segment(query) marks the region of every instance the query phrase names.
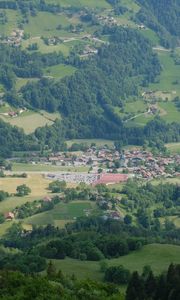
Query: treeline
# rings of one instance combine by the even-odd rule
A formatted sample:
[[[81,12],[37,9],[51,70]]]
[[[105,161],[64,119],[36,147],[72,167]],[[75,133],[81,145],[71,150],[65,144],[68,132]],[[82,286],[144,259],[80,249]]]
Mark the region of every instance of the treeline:
[[[132,275],[127,288],[125,300],[130,300],[134,299],[141,300],[150,300],[148,299],[157,300],[176,300],[180,299],[180,265],[175,265],[171,264],[168,269],[167,273],[163,273],[159,276],[155,276],[151,270],[147,271],[141,275],[137,272],[134,272]]]
[[[55,267],[51,264],[49,264],[45,275],[33,275],[35,274],[23,275],[22,273],[15,271],[9,271],[5,270],[0,272],[0,298],[3,300],[14,300],[12,299],[21,300],[39,300],[37,299],[46,300],[58,300],[62,299],[67,300],[71,299],[76,300],[85,300],[83,299],[92,300],[123,300],[124,298],[121,294],[118,287],[111,284],[89,280],[88,279],[81,281],[77,280],[75,276],[68,277],[64,275],[61,271],[56,271]]]
[[[136,16],[138,20],[153,30],[157,33],[163,46],[168,47],[174,46],[175,44],[175,40],[171,37],[176,37],[177,41],[180,36],[180,4],[178,0],[160,0],[158,1],[154,0],[150,1],[146,0],[138,0],[138,3],[142,5],[142,7]]]

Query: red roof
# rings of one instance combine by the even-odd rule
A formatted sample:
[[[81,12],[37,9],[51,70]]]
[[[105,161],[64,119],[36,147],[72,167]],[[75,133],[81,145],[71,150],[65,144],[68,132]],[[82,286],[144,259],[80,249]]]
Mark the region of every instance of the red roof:
[[[116,183],[125,182],[128,180],[128,175],[126,174],[114,174],[111,173],[107,174],[102,174],[100,178],[100,179],[95,182],[95,185],[100,184],[112,184]]]

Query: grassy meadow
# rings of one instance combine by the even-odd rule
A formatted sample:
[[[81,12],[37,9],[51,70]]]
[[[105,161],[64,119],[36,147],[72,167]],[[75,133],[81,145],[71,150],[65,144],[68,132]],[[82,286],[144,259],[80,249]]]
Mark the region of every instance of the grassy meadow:
[[[170,52],[166,51],[158,50],[160,51],[156,51],[158,55],[162,66],[162,70],[161,74],[159,78],[159,83],[155,83],[150,85],[150,89],[155,90],[165,91],[172,92],[172,91],[176,92],[174,95],[174,97],[179,95],[180,97],[180,84],[175,84],[176,80],[179,80],[180,74],[180,65],[175,65],[173,58],[170,56]]]
[[[142,272],[143,266],[147,265],[151,266],[152,270],[157,274],[166,270],[171,262],[176,263],[180,263],[180,246],[161,244],[151,244],[143,247],[141,250],[132,252],[130,254],[115,259],[107,260],[108,266],[113,266],[122,265],[126,268],[128,268],[131,272],[136,270]],[[78,260],[68,258],[64,260],[54,260],[54,263],[57,269],[61,269],[64,274],[70,275],[74,274],[80,279],[87,278],[98,280],[103,280],[103,273],[100,272],[99,262],[80,261]]]
[[[26,134],[28,134],[34,132],[38,127],[42,127],[46,125],[52,125],[54,121],[58,118],[59,120],[60,116],[59,113],[53,113],[51,114],[44,111],[36,112],[30,111],[28,111],[23,113],[17,117],[14,118],[6,116],[0,115],[0,118],[4,121],[10,123],[11,125],[19,127],[23,129]]]

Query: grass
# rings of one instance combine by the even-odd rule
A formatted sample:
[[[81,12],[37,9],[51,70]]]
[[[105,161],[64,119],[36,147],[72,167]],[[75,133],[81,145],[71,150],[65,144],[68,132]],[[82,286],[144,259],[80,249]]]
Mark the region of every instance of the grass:
[[[59,35],[59,30],[55,29],[58,25],[67,26],[73,23],[77,23],[77,19],[70,19],[64,15],[53,14],[49,12],[38,12],[37,16],[33,17],[29,16],[29,23],[24,26],[25,32],[29,34],[34,37],[39,37],[43,36],[48,37],[55,36]]]
[[[110,8],[111,8],[110,4],[105,0],[92,0],[90,1],[86,0],[49,0],[46,2],[60,4],[62,6],[71,6],[82,7],[99,8],[103,9]]]
[[[22,87],[26,85],[26,84],[30,82],[34,82],[38,81],[38,78],[17,78],[15,88],[16,86],[16,90],[19,91],[21,88]]]
[[[1,24],[0,29],[0,34],[5,35],[10,35],[12,33],[13,29],[17,28],[18,26],[18,20],[20,19],[20,15],[18,11],[7,9],[3,10],[5,9],[0,9],[0,12],[5,11],[6,13],[6,17],[7,15],[8,22],[4,24]]]
[[[168,122],[180,122],[180,110],[179,112],[174,102],[161,102],[157,104],[159,105],[158,106],[165,112],[161,117]]]
[[[72,66],[68,65],[60,64],[58,65],[46,68],[45,70],[45,74],[46,76],[50,76],[56,78],[63,78],[63,77],[72,75],[76,70],[76,68]]]
[[[171,262],[176,263],[180,263],[180,246],[170,245],[153,244],[144,246],[141,250],[133,252],[128,255],[115,259],[107,260],[109,266],[113,266],[122,265],[130,270],[131,272],[136,270],[142,272],[143,267],[146,265],[150,265],[153,271],[158,274],[166,270]],[[100,273],[99,263],[97,262],[81,261],[68,258],[64,260],[54,260],[55,265],[57,269],[61,269],[64,274],[71,275],[74,273],[79,279],[88,278],[96,280],[103,280],[103,273]]]
[[[22,128],[25,132],[27,134],[34,132],[38,127],[42,127],[46,125],[52,125],[55,120],[55,119],[60,118],[60,115],[57,113],[52,114],[44,112],[37,113],[35,112],[30,111],[22,113],[20,116],[13,118],[0,115],[0,118],[4,121],[9,123],[14,126],[16,126]]]
[[[173,58],[170,56],[170,52],[161,51],[157,51],[162,67],[162,71],[161,74],[159,78],[160,79],[159,83],[152,84],[150,85],[150,89],[155,90],[167,91],[169,92],[176,91],[176,93],[174,96],[174,97],[179,95],[180,97],[180,84],[172,84],[177,80],[179,80],[180,72],[180,65],[175,65]]]
[[[15,172],[48,172],[52,171],[59,172],[87,172],[89,169],[89,167],[83,166],[78,167],[70,166],[59,166],[40,164],[34,164],[18,163],[14,163],[12,169]]]
[[[25,184],[31,188],[31,192],[30,196],[24,197],[28,199],[32,197],[40,197],[44,196],[48,194],[47,188],[50,181],[46,179],[40,174],[32,173],[33,174],[28,174],[28,178],[18,178],[12,177],[0,178],[0,190],[3,190],[8,192],[9,193],[16,193],[16,188],[18,185]],[[15,202],[22,198],[17,197],[15,200],[15,198],[11,198],[6,200],[2,202],[0,202],[0,212],[6,204],[10,207],[11,205],[7,204],[14,201]]]
[[[85,214],[85,210],[93,208],[91,202],[87,201],[72,201],[74,202],[66,203],[60,203],[56,205],[54,209],[47,212],[41,213],[25,219],[25,220],[22,221],[26,224],[37,225],[42,225],[53,224],[60,225],[60,227],[69,221],[71,222],[74,220],[78,217],[86,215]]]
[[[172,153],[174,153],[172,154],[176,153],[180,154],[180,143],[170,143],[165,145],[168,150]]]
[[[70,48],[68,45],[69,44],[65,44],[51,45],[46,45],[43,40],[39,37],[33,37],[27,40],[23,40],[22,43],[23,50],[24,48],[25,50],[28,46],[29,45],[33,43],[37,43],[38,47],[38,51],[42,52],[40,53],[46,53],[57,52],[61,51],[66,57],[69,54]]]

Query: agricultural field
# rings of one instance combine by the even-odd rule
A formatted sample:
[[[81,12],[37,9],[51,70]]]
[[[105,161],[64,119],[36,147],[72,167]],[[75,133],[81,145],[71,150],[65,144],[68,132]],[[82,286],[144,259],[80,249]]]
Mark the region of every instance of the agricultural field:
[[[89,169],[89,167],[83,166],[78,167],[68,166],[58,166],[52,165],[38,164],[14,163],[13,162],[12,170],[15,172],[38,172],[36,173],[43,172],[51,172],[49,171],[56,172],[60,171],[63,172],[87,172]]]
[[[31,173],[33,174],[28,174],[27,178],[20,178],[10,177],[0,178],[0,190],[2,190],[6,191],[11,194],[12,192],[12,194],[16,193],[16,188],[18,185],[25,184],[31,188],[31,194],[28,196],[23,198],[19,197],[15,199],[16,198],[9,198],[0,203],[0,211],[3,211],[7,209],[7,205],[10,208],[14,203],[15,207],[17,202],[19,198],[21,202],[24,198],[27,203],[27,199],[32,198],[42,197],[48,194],[49,192],[47,189],[50,181],[49,180],[44,178],[41,174]]]
[[[173,91],[174,93],[174,97],[179,96],[180,96],[180,83],[178,83],[176,85],[176,80],[177,82],[179,81],[180,73],[180,65],[175,65],[174,61],[170,54],[170,52],[161,50],[156,50],[156,51],[158,55],[162,66],[162,70],[161,74],[159,78],[159,83],[155,83],[150,85],[150,89],[155,90],[171,92]]]
[[[65,6],[63,7],[74,5],[72,6],[81,7],[97,8],[104,9],[111,8],[111,5],[105,0],[97,0],[99,1],[93,0],[90,1],[86,0],[54,0],[47,0],[47,3],[58,3],[62,6]]]
[[[42,127],[46,125],[52,125],[55,120],[60,118],[60,116],[58,113],[54,113],[52,114],[42,111],[38,112],[26,111],[19,116],[12,118],[12,117],[0,115],[0,118],[4,121],[10,123],[11,125],[23,128],[24,132],[27,134],[34,132],[38,127]]]
[[[54,209],[47,212],[44,212],[25,219],[23,221],[24,224],[37,225],[46,225],[50,224],[55,225],[59,224],[61,228],[63,224],[69,221],[71,222],[75,220],[76,218],[81,216],[85,216],[85,212],[92,209],[92,202],[88,201],[72,201],[74,202],[66,203],[60,203],[56,205]]]
[[[128,268],[131,272],[137,270],[141,272],[144,266],[147,265],[151,266],[152,270],[157,274],[166,270],[170,263],[180,263],[180,246],[162,244],[152,244],[144,246],[141,250],[133,252],[125,256],[120,257],[115,259],[107,260],[108,266],[113,266],[122,265],[126,268]],[[100,266],[98,262],[78,261],[80,260],[70,259],[69,258],[64,260],[54,260],[54,263],[57,268],[61,269],[64,274],[70,275],[74,274],[80,279],[87,277],[91,279],[102,280],[103,278],[103,273],[100,272]]]

